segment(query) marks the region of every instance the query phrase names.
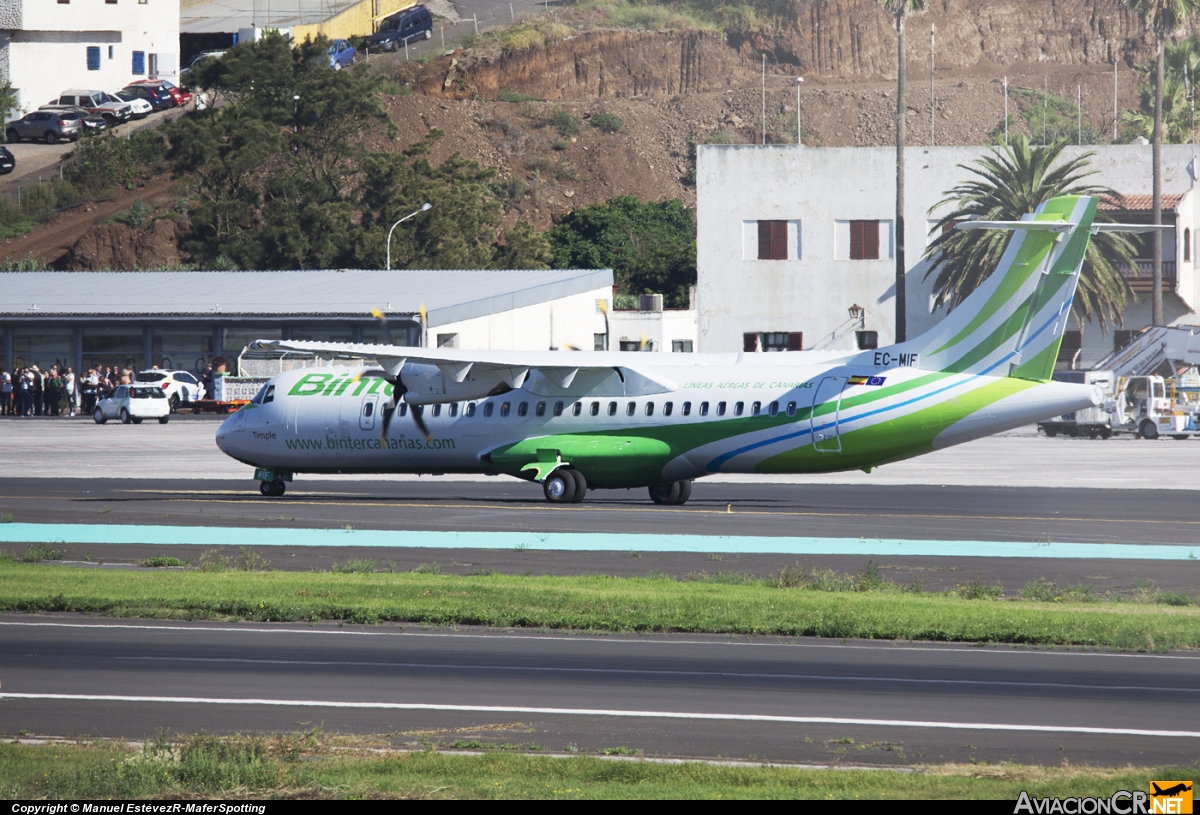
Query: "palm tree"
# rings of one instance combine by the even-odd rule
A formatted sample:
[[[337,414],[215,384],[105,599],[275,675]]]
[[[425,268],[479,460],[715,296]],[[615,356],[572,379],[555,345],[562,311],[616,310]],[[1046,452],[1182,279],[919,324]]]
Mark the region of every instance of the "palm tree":
[[[904,198],[905,175],[904,152],[906,137],[906,47],[905,22],[910,13],[924,11],[926,0],[880,0],[885,9],[894,16],[896,30],[898,35],[898,67],[896,121],[896,194],[895,237],[896,343],[906,340],[905,243]]]
[[[988,277],[997,265],[1011,237],[1008,232],[988,230],[964,231],[951,228],[962,220],[1017,220],[1050,198],[1065,194],[1092,195],[1119,201],[1120,195],[1109,188],[1079,183],[1097,171],[1087,169],[1092,151],[1058,163],[1070,140],[1061,139],[1043,147],[1031,147],[1026,136],[1018,134],[1009,146],[994,145],[989,154],[961,168],[977,176],[950,190],[929,212],[947,204],[956,205],[934,228],[941,231],[924,253],[932,263],[924,278],[934,274],[935,307],[955,308]],[[1136,250],[1131,242],[1120,233],[1101,232],[1091,237],[1071,311],[1080,325],[1095,319],[1106,334],[1111,320],[1120,325],[1122,312],[1131,292],[1118,267],[1131,263]],[[1112,220],[1098,213],[1098,219]]]
[[[1155,225],[1161,223],[1161,191],[1162,181],[1161,158],[1162,132],[1162,103],[1164,79],[1164,41],[1200,8],[1200,0],[1121,0],[1122,4],[1136,14],[1143,25],[1154,37],[1156,58],[1154,120],[1152,142],[1153,181],[1152,192],[1152,220]],[[1152,321],[1154,325],[1163,325],[1162,294],[1162,233],[1157,231],[1152,234],[1153,256]]]
[[[1191,113],[1182,76],[1168,71],[1164,78],[1162,100],[1162,117],[1164,137],[1167,143],[1183,144],[1189,142],[1191,130]],[[1125,126],[1123,139],[1140,136],[1148,139],[1152,137],[1154,125],[1153,107],[1155,91],[1151,84],[1140,86],[1139,93],[1141,103],[1138,109],[1122,111],[1121,120]]]

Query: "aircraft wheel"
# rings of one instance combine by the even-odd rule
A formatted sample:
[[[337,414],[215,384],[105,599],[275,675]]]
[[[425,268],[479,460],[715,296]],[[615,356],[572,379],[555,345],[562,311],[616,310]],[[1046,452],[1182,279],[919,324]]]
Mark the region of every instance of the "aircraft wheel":
[[[679,490],[679,494],[674,503],[676,505],[683,505],[689,500],[692,489],[692,480],[686,480],[684,481],[678,482]]]
[[[587,488],[587,482],[582,473],[577,470],[569,469],[567,471],[574,480],[575,490],[571,503],[581,503],[586,496]]]
[[[649,486],[649,494],[652,501],[657,504],[662,505],[669,505],[677,503],[680,492],[680,486],[679,481]]]
[[[285,491],[285,482],[279,480],[274,481],[264,481],[260,482],[260,490],[261,494],[267,497],[279,497],[283,495]]]
[[[1151,440],[1157,439],[1159,434],[1155,423],[1149,420],[1145,420],[1139,427],[1140,434],[1144,439]]]
[[[552,503],[569,503],[573,501],[576,488],[575,478],[564,468],[560,468],[553,473],[543,481],[543,488],[546,499]]]

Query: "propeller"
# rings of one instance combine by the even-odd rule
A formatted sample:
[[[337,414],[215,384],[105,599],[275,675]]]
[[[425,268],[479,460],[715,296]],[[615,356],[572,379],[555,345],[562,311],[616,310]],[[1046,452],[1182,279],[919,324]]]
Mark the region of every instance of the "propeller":
[[[385,370],[377,369],[363,370],[354,377],[354,381],[366,377],[374,377],[382,379],[392,386],[392,396],[390,404],[384,404],[381,409],[382,414],[380,439],[385,439],[392,419],[402,398],[407,390],[398,375],[394,376]],[[417,427],[428,441],[433,439],[423,419],[423,411],[420,406],[410,405],[410,412]],[[386,315],[378,308],[371,308],[371,315],[379,321],[388,345],[395,345]],[[424,308],[422,304],[422,319],[424,319]]]

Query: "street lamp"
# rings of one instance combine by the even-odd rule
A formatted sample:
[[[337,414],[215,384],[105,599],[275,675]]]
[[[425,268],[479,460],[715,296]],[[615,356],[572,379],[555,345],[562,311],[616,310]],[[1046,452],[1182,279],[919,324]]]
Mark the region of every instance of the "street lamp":
[[[802,146],[802,140],[801,119],[800,106],[801,102],[800,95],[801,87],[804,81],[803,77],[796,77],[797,105],[797,142],[798,146]]]
[[[854,303],[848,310],[849,316],[852,321],[858,322],[860,331],[865,328],[865,312],[864,308]]]
[[[427,211],[432,208],[432,204],[426,202],[417,210],[395,222],[389,231],[387,239],[386,265],[386,269],[390,271],[390,242],[393,232],[398,225],[422,212]]]

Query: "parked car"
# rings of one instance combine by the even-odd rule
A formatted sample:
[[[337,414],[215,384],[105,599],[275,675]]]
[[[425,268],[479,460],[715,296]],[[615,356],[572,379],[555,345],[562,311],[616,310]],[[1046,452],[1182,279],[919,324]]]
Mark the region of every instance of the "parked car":
[[[111,394],[98,402],[93,413],[94,421],[98,424],[104,424],[111,418],[119,418],[123,424],[139,424],[146,418],[157,418],[161,425],[169,422],[170,407],[166,395],[161,389],[148,385],[119,385]]]
[[[140,372],[136,376],[137,383],[157,386],[167,397],[172,412],[176,412],[182,404],[186,404],[204,399],[204,387],[198,378],[190,372],[182,370],[171,370],[154,369]]]
[[[181,80],[187,80],[190,76],[193,69],[201,62],[207,59],[219,59],[227,53],[227,49],[221,49],[219,50],[211,50],[203,51],[193,58],[191,62],[185,68],[181,69],[180,74]]]
[[[356,50],[347,40],[341,39],[334,39],[327,50],[330,62],[330,67],[335,71],[351,65],[356,57]]]
[[[107,128],[107,122],[103,117],[94,115],[81,108],[53,105],[46,105],[38,109],[58,113],[61,118],[65,119],[78,120],[82,125],[86,134],[93,135]]]
[[[7,142],[14,143],[26,138],[44,141],[48,144],[53,144],[62,139],[77,140],[83,131],[83,124],[78,120],[62,118],[57,111],[49,111],[39,110],[7,123],[5,130]]]
[[[48,104],[54,105],[76,107],[82,108],[93,114],[103,116],[110,127],[129,121],[132,116],[132,109],[129,104],[110,95],[104,91],[96,90],[68,90],[62,92],[58,99]]]
[[[165,80],[161,79],[148,79],[134,81],[127,87],[142,86],[150,87],[165,91],[171,95],[174,101],[175,106],[180,106],[185,105],[192,101],[193,95],[185,89],[180,88]]]
[[[128,94],[144,100],[150,104],[155,111],[167,110],[175,106],[174,97],[166,90],[147,85],[130,85],[122,89],[121,94]]]
[[[11,173],[15,167],[15,158],[11,152],[5,147],[0,147],[0,175],[5,175]]]
[[[133,113],[133,118],[139,119],[144,118],[153,112],[154,108],[149,101],[123,90],[113,94],[119,99],[127,103],[131,106]]]
[[[423,6],[418,5],[404,10],[385,18],[381,23],[378,32],[367,37],[362,46],[368,50],[380,50],[395,51],[406,43],[421,38],[428,39],[432,37],[433,20],[429,11]]]

